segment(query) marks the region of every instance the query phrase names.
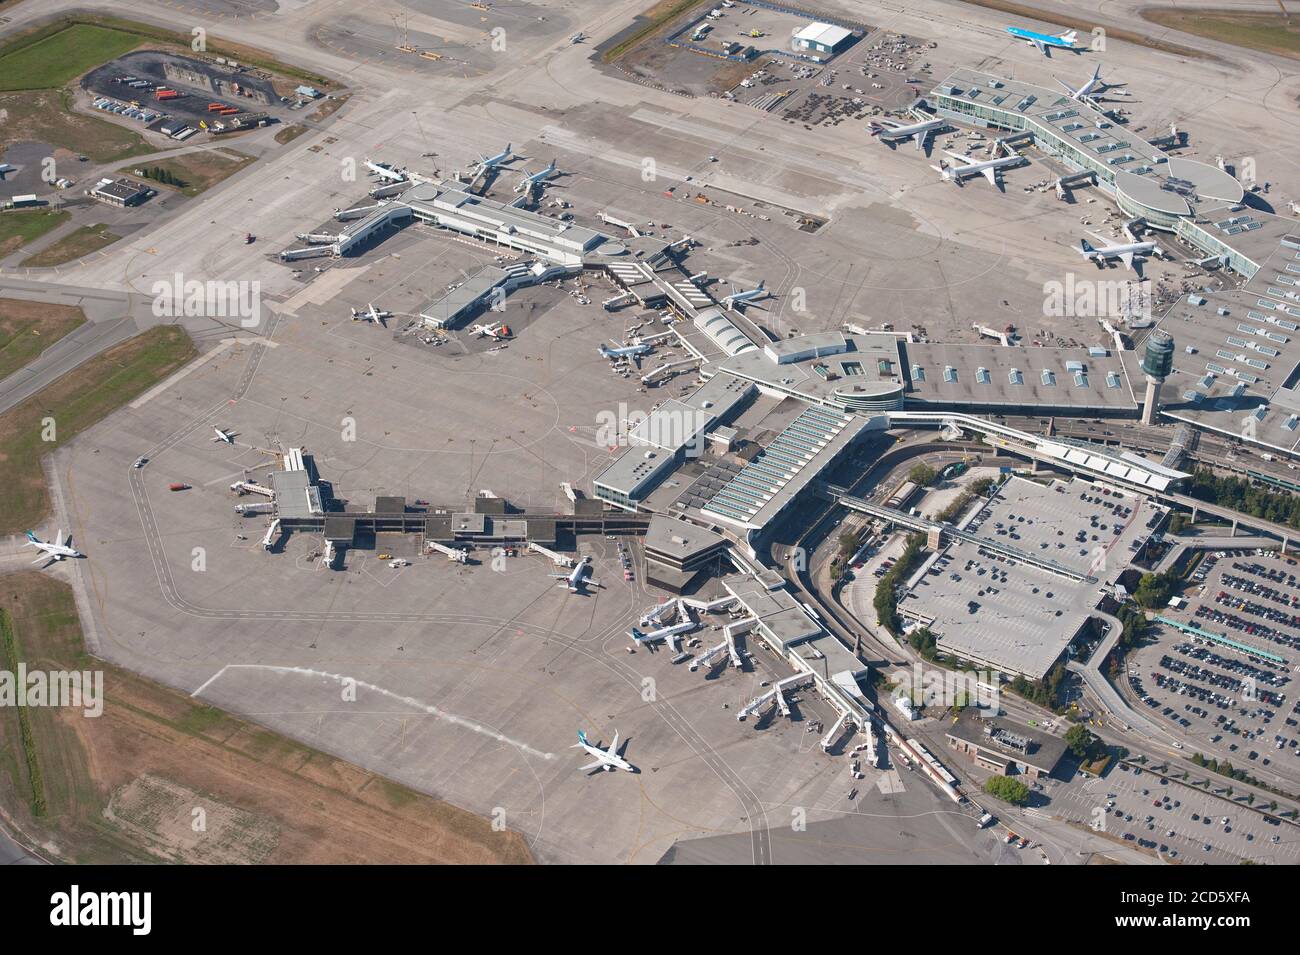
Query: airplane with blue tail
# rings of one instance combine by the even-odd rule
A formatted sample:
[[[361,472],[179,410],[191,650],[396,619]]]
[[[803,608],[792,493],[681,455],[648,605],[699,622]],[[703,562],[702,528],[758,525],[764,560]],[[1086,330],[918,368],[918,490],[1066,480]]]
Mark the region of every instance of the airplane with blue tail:
[[[1045,34],[1018,27],[1009,26],[1004,29],[1014,37],[1024,40],[1034,46],[1045,56],[1050,56],[1050,50],[1054,48],[1077,51],[1081,49],[1077,44],[1077,31],[1072,30],[1056,35]]]

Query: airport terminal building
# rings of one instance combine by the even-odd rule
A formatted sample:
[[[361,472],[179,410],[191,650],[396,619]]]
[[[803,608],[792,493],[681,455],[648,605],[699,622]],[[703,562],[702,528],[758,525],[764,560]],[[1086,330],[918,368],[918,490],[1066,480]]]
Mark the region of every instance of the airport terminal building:
[[[1229,173],[1206,163],[1170,155],[1156,145],[1135,134],[1086,103],[1076,101],[1065,93],[968,69],[957,70],[930,92],[938,114],[968,124],[1032,134],[1036,145],[1078,171],[1093,173],[1100,187],[1112,194],[1123,213],[1143,219],[1152,228],[1173,232],[1210,255],[1226,256],[1228,267],[1250,278],[1260,265],[1203,227],[1206,223],[1230,218],[1245,196],[1241,184]],[[1172,132],[1166,142],[1175,142],[1178,136]]]

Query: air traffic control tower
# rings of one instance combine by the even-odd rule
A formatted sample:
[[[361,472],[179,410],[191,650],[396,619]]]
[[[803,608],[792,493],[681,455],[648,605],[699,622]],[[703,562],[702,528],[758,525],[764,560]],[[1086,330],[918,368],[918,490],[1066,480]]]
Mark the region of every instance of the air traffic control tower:
[[[1154,425],[1159,405],[1159,398],[1161,386],[1172,371],[1175,345],[1172,337],[1162,330],[1156,330],[1147,338],[1141,368],[1146,377],[1147,382],[1141,422],[1146,425]]]

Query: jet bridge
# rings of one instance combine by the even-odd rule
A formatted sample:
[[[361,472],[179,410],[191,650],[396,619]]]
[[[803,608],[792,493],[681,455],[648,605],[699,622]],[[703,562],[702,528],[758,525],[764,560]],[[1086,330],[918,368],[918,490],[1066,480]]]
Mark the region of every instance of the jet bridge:
[[[548,548],[534,541],[529,540],[526,545],[529,550],[540,554],[548,558],[557,566],[567,568],[572,568],[574,563],[573,559]]]
[[[728,640],[725,640],[721,643],[705,651],[694,659],[689,666],[689,670],[693,672],[697,670],[700,666],[706,666],[723,654],[728,651],[730,644]]]
[[[839,717],[823,737],[820,744],[823,752],[829,753],[841,737],[846,727],[852,730],[852,725],[848,712],[842,712]]]
[[[637,238],[642,236],[642,233],[634,226],[630,223],[613,217],[602,211],[601,211],[597,213],[601,221],[609,225],[617,226],[626,230],[631,238]]]
[[[733,667],[742,671],[744,667],[744,660],[738,649],[735,638],[740,634],[750,632],[759,622],[757,618],[751,617],[728,625],[723,629],[726,644]]]
[[[428,551],[440,553],[444,555],[451,561],[463,564],[467,563],[468,557],[467,551],[463,549],[449,546],[436,541],[426,541],[426,547]]]
[[[613,311],[627,305],[629,305],[637,301],[636,295],[632,291],[628,291],[612,297],[603,301],[602,304],[603,309],[607,311]]]
[[[405,179],[400,181],[382,184],[371,189],[368,194],[370,198],[377,199],[390,198],[400,194],[415,185],[412,181]]]
[[[235,492],[240,495],[251,493],[263,495],[273,500],[275,496],[274,490],[270,487],[258,484],[248,481],[238,481],[230,484],[230,490]]]
[[[776,682],[770,690],[751,701],[740,712],[737,717],[738,721],[742,721],[760,710],[768,703],[774,701],[783,716],[789,716],[791,712],[783,694],[788,689],[794,689],[803,685],[815,683],[815,676],[810,673],[799,673]]]
[[[278,539],[280,530],[280,521],[277,517],[271,523],[261,543],[264,550],[271,551]]]
[[[639,627],[646,627],[657,626],[661,624],[665,615],[676,607],[676,601],[670,600],[657,605],[652,609],[641,616],[639,623]]]
[[[279,255],[280,261],[293,261],[310,258],[332,256],[334,252],[334,244],[326,245],[311,245],[301,248],[282,251]]]
[[[347,209],[334,209],[333,218],[338,221],[348,221],[361,219],[383,207],[384,203],[376,203],[371,205],[354,207]]]
[[[709,602],[703,601],[696,598],[680,598],[680,602],[693,609],[703,613],[713,613],[727,608],[736,602],[736,598],[730,594]]]

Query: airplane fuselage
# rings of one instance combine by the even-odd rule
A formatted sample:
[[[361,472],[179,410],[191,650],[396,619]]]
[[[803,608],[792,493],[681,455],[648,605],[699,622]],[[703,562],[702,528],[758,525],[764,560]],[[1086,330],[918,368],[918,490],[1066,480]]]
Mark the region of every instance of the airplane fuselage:
[[[1030,43],[1043,52],[1050,48],[1056,48],[1075,51],[1079,49],[1071,32],[1061,35],[1055,35],[1045,34],[1018,27],[1009,26],[1004,29],[1012,36]]]

